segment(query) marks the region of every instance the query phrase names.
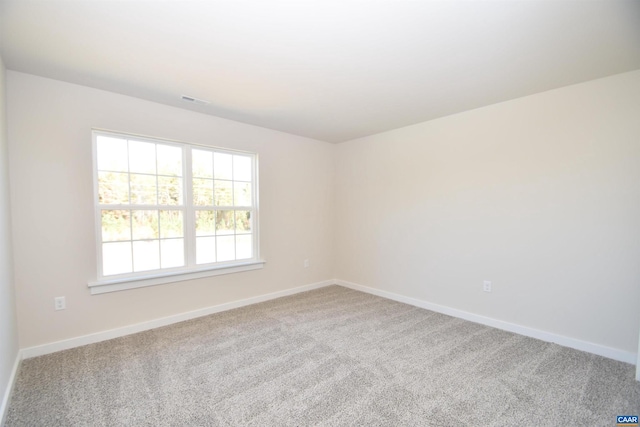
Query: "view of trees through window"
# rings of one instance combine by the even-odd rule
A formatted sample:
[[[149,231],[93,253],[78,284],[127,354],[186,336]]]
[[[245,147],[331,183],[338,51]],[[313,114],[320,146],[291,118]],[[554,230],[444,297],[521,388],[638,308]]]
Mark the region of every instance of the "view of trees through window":
[[[96,133],[97,195],[101,244],[102,275],[106,276],[164,269],[186,269],[201,265],[254,258],[253,194],[255,182],[254,175],[253,156],[186,145],[129,138],[116,135]]]

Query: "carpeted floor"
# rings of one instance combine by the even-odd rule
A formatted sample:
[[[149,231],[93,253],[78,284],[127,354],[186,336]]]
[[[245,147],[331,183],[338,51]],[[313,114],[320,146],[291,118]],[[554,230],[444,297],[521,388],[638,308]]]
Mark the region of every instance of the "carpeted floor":
[[[484,326],[336,286],[332,286],[138,334],[23,361],[9,409],[6,426],[271,426],[344,425],[375,426],[616,426],[616,415],[640,414],[640,383],[634,380],[634,366]]]

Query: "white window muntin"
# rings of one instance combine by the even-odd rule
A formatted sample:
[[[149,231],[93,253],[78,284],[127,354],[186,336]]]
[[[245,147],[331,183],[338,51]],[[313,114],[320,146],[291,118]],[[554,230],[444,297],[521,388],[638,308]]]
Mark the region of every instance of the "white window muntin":
[[[116,283],[131,280],[153,278],[227,268],[231,271],[237,271],[231,267],[251,265],[264,262],[259,260],[258,217],[257,155],[253,153],[201,145],[99,130],[93,130],[94,192],[96,220],[96,235],[98,259],[98,280],[89,286],[98,286],[102,283]],[[100,136],[108,138],[121,139],[128,141],[149,143],[161,146],[178,147],[182,152],[181,179],[182,205],[166,205],[142,203],[133,203],[131,189],[129,187],[129,203],[104,204],[99,201],[98,156],[97,141]],[[184,248],[184,265],[180,267],[162,268],[116,274],[105,274],[103,256],[103,243],[102,228],[102,210],[121,210],[140,211],[149,210],[182,212],[182,221]],[[192,151],[216,153],[250,159],[250,178],[246,181],[228,179],[234,192],[236,182],[249,183],[251,188],[250,205],[237,205],[219,206],[214,203],[207,205],[193,205],[193,194]],[[197,240],[195,218],[197,211],[208,211],[250,212],[251,226],[250,232],[229,233],[225,236],[234,236],[235,259],[228,259],[220,261],[216,259],[210,262],[197,262],[196,244]],[[251,241],[250,246],[251,256],[238,259],[237,248],[237,237],[250,236]],[[135,240],[131,230],[131,239],[125,241],[132,244],[133,252],[133,241],[163,240],[161,235],[154,239]],[[151,175],[160,176],[156,166],[156,173]],[[129,164],[127,174],[132,174]],[[218,244],[217,233],[214,240]],[[156,193],[160,190],[156,184]],[[131,185],[130,177],[127,185]]]

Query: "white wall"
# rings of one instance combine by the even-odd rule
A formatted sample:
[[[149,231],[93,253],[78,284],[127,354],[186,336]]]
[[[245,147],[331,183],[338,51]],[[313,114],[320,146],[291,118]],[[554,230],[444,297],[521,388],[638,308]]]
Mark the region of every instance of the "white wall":
[[[330,144],[149,102],[121,95],[10,71],[8,75],[8,112],[16,288],[20,346],[24,348],[128,325],[325,280],[332,277],[332,241],[330,222],[333,201],[332,190],[335,147]],[[92,296],[86,283],[95,278],[96,264],[92,194],[91,127],[259,152],[261,256],[268,261],[264,269],[241,273]],[[53,301],[55,296],[67,296],[67,310],[54,312]],[[303,269],[303,258],[311,259],[311,268]]]
[[[17,320],[16,322],[11,237],[11,225],[9,187],[8,152],[5,100],[5,67],[0,57],[0,424],[2,424],[3,404],[8,396],[11,376],[18,354]]]
[[[125,96],[9,71],[7,92],[16,290],[21,348],[30,347],[329,279],[334,277],[457,309],[633,353],[637,352],[640,290],[640,136],[640,70],[527,97],[349,142],[334,145],[165,106]],[[255,151],[260,154],[261,206],[261,248],[268,265],[262,270],[94,296],[89,295],[86,283],[95,277],[90,128],[94,127]],[[68,310],[53,311],[53,297],[66,295]],[[491,295],[480,290],[483,279],[494,281]],[[311,258],[311,269],[302,268],[302,259]]]
[[[633,353],[638,349],[640,285],[640,70],[538,94],[352,141],[338,145],[336,173],[336,277],[365,286]],[[493,293],[482,293],[482,280],[493,281]]]

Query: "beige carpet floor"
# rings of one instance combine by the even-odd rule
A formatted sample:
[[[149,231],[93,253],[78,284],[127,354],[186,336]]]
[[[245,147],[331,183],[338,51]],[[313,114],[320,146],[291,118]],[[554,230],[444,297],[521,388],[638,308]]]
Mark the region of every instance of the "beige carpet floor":
[[[324,288],[133,335],[23,361],[7,416],[6,426],[357,426],[616,426],[616,415],[640,414],[640,384],[634,380],[634,366],[532,339],[336,286]]]

